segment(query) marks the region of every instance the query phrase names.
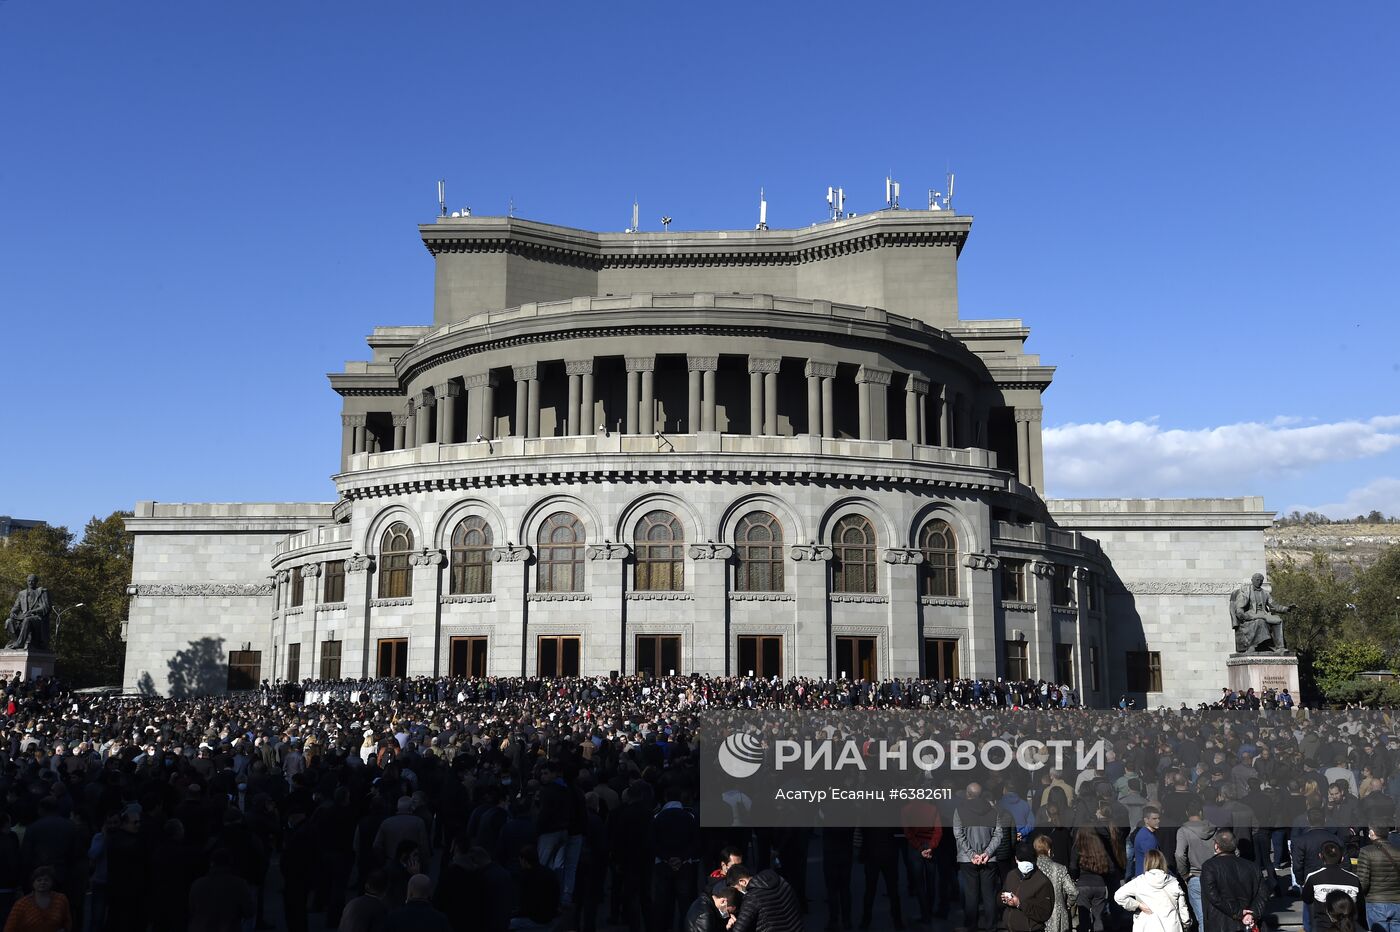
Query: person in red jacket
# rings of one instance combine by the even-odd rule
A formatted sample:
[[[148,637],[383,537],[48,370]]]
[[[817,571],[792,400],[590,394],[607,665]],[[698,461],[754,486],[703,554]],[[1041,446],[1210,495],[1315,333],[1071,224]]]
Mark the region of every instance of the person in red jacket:
[[[715,881],[725,879],[730,868],[744,862],[744,857],[742,849],[728,845],[720,851],[719,867],[709,874],[710,886],[713,886]]]
[[[904,837],[915,858],[910,867],[911,881],[914,885],[919,905],[921,923],[931,923],[934,916],[938,889],[938,870],[935,852],[942,840],[943,830],[940,813],[935,805],[928,801],[916,800],[908,803],[901,810]]]

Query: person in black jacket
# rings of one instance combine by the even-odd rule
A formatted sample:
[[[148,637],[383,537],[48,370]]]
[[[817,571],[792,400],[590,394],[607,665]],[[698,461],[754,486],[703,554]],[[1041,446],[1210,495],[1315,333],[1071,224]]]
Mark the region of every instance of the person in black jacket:
[[[1259,924],[1268,896],[1261,874],[1249,863],[1238,857],[1234,832],[1227,830],[1216,832],[1214,840],[1215,856],[1205,860],[1201,870],[1201,885],[1204,920],[1202,932],[1238,932],[1243,929],[1255,929]]]
[[[890,908],[894,929],[903,928],[901,895],[898,876],[898,864],[904,842],[897,829],[892,827],[861,828],[862,838],[860,859],[864,866],[864,890],[860,928],[867,929],[871,928],[873,907],[879,880],[884,877],[886,892],[890,900]]]
[[[665,932],[674,928],[677,915],[695,899],[700,863],[700,836],[699,821],[693,812],[681,805],[679,790],[672,788],[666,791],[666,802],[652,820],[651,835],[654,858],[652,870],[651,896],[654,915],[653,929]]]
[[[738,912],[728,932],[803,932],[803,923],[795,893],[776,871],[769,869],[754,876],[743,864],[730,869],[728,878],[743,896]]]
[[[1042,932],[1054,911],[1055,890],[1049,878],[1036,867],[1037,854],[1032,844],[1023,840],[1016,844],[1014,850],[1014,862],[1003,883],[1001,901],[1004,907],[1003,919],[1007,932]]]
[[[683,932],[725,932],[729,916],[737,912],[740,896],[734,888],[716,884],[714,888],[700,893],[688,909],[682,927]]]

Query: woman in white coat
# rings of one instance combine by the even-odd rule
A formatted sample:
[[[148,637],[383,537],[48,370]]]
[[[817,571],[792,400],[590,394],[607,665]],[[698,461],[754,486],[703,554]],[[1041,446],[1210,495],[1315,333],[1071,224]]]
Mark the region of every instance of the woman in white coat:
[[[1134,915],[1133,932],[1181,932],[1191,915],[1188,901],[1178,881],[1168,873],[1166,859],[1160,850],[1154,849],[1147,852],[1144,858],[1144,872],[1121,886],[1114,894],[1114,901]]]

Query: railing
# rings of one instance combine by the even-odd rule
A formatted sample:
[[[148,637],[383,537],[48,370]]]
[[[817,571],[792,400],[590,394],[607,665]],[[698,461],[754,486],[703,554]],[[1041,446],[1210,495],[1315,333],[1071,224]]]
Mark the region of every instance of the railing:
[[[279,556],[283,554],[315,546],[347,542],[351,540],[351,528],[349,524],[332,524],[315,527],[303,532],[291,535],[278,542],[274,553]]]

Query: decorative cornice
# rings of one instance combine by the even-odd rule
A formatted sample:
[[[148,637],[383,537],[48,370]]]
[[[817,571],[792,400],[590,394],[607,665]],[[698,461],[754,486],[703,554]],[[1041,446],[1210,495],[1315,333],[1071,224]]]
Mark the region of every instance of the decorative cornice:
[[[508,543],[503,546],[492,548],[490,555],[493,562],[528,562],[532,556],[532,549],[527,545]]]
[[[654,371],[655,365],[655,356],[647,356],[645,357],[625,357],[625,363],[626,371],[631,372],[641,372]]]
[[[884,562],[897,565],[914,565],[921,564],[924,558],[922,552],[916,549],[898,548],[888,548],[884,551],[883,558]]]
[[[1018,422],[1038,422],[1042,420],[1042,409],[1034,408],[1015,408],[1015,420]]]
[[[678,591],[628,591],[625,595],[626,601],[694,601],[695,596],[692,592]]]
[[[566,361],[566,374],[571,376],[576,375],[589,375],[593,374],[594,368],[594,360],[590,358],[585,360],[578,360]]]
[[[337,602],[335,603],[320,603],[316,605],[314,609],[316,613],[328,612],[338,610],[345,610],[348,604],[344,602]]]
[[[718,366],[718,356],[687,356],[687,367],[688,371],[707,371],[716,370]]]
[[[1056,566],[1053,562],[1041,561],[1033,561],[1030,565],[1030,569],[1035,576],[1042,578],[1049,578],[1054,576]]]
[[[928,394],[931,383],[929,379],[921,376],[911,374],[909,378],[909,390],[918,395]]]
[[[830,547],[813,543],[804,545],[794,545],[790,547],[790,556],[794,561],[803,562],[822,562],[832,560],[835,552]]]
[[[730,545],[710,541],[691,545],[688,550],[689,557],[693,560],[729,560],[734,554],[734,548]]]
[[[412,597],[401,597],[399,598],[379,598],[370,600],[369,605],[374,608],[389,607],[411,606],[415,603]]]
[[[837,603],[888,603],[888,596],[876,593],[831,593],[828,598],[830,602]]]
[[[274,595],[273,585],[255,584],[232,584],[198,583],[196,584],[138,584],[128,587],[128,595],[155,597],[261,597]]]
[[[350,557],[345,560],[347,572],[373,572],[376,564],[374,556],[358,553],[352,553]]]
[[[446,561],[445,553],[439,549],[426,548],[409,556],[409,563],[414,566],[420,566],[433,567],[442,566]]]
[[[285,617],[303,614],[304,606],[290,606],[282,610],[282,615]]]
[[[463,384],[466,389],[478,389],[490,386],[495,387],[498,383],[496,376],[490,373],[483,373],[467,376],[463,380]]]
[[[423,409],[436,406],[436,398],[431,390],[425,390],[415,395],[412,400],[416,408]]]
[[[837,371],[837,365],[832,363],[808,362],[804,368],[804,373],[807,378],[834,378]]]
[[[936,596],[929,596],[925,595],[920,597],[920,605],[929,606],[966,607],[970,604],[968,599],[956,597]]]
[[[1231,595],[1240,587],[1240,583],[1217,582],[1177,579],[1125,582],[1124,587],[1130,594],[1137,595]]]
[[[527,594],[527,600],[533,602],[568,601],[591,601],[591,593],[580,591],[578,592],[531,592]]]
[[[855,378],[855,382],[883,385],[889,385],[891,381],[892,371],[866,366],[860,366],[857,371]]]
[[[409,419],[408,414],[394,414],[392,417],[392,425],[396,428],[406,427]]]
[[[438,384],[434,386],[434,394],[436,398],[441,399],[447,397],[459,397],[463,388],[455,381],[450,380],[446,382]]]
[[[367,415],[363,414],[342,414],[342,425],[346,427],[364,427],[366,424],[366,419]]]
[[[495,595],[490,593],[481,593],[477,594],[456,594],[446,595],[441,598],[441,603],[446,605],[455,604],[482,603],[489,603],[497,601]]]
[[[1006,611],[1015,612],[1034,613],[1037,605],[1033,602],[1006,600],[1002,600],[1001,607]]]
[[[1052,614],[1055,615],[1071,617],[1077,617],[1078,613],[1078,609],[1073,606],[1064,606],[1052,605]]]
[[[974,570],[992,571],[1000,567],[1000,559],[994,555],[982,553],[969,553],[963,557],[963,565]]]
[[[300,567],[300,571],[303,578],[314,578],[321,575],[321,563],[309,563]]]
[[[538,364],[530,364],[528,365],[520,365],[512,367],[512,373],[515,381],[525,381],[538,379]]]
[[[752,591],[742,592],[730,592],[730,601],[796,601],[793,593],[783,591],[771,592],[756,592]]]
[[[588,560],[593,561],[624,560],[630,555],[631,549],[627,544],[609,541],[605,541],[600,544],[586,546],[586,556]]]
[[[748,372],[752,374],[755,373],[776,373],[780,370],[781,358],[755,357],[751,356],[748,360]]]

